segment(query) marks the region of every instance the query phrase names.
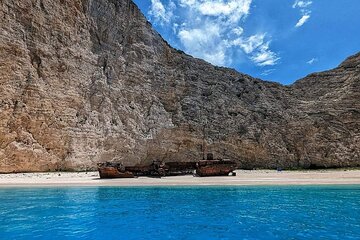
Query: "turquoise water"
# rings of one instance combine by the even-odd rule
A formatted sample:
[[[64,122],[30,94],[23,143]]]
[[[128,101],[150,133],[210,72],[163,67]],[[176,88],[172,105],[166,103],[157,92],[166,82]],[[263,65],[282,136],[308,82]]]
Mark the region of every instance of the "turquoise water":
[[[143,188],[38,188],[0,189],[0,239],[128,239],[360,239],[360,185],[355,186],[301,187],[181,187],[169,188],[165,187]]]

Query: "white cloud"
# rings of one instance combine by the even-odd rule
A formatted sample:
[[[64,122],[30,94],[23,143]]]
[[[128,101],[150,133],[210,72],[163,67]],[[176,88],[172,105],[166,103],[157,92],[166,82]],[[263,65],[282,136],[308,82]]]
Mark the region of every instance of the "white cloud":
[[[225,16],[227,17],[229,21],[234,23],[241,19],[243,17],[249,14],[250,8],[250,7],[252,0],[234,0],[226,2],[218,0],[212,0],[214,1],[209,0],[211,1],[204,1],[198,4],[197,8],[201,14],[209,16]]]
[[[292,7],[294,8],[298,7],[300,8],[304,8],[309,7],[312,3],[312,1],[308,1],[298,0],[296,1],[295,1]]]
[[[318,59],[316,58],[312,58],[311,60],[307,61],[308,62],[306,63],[311,65],[318,61]]]
[[[267,76],[273,73],[276,69],[268,69],[264,71],[260,74],[263,76]]]
[[[201,58],[213,64],[223,66],[229,66],[233,61],[241,61],[245,55],[258,66],[275,65],[279,58],[269,47],[271,36],[266,36],[266,32],[261,32],[251,35],[246,35],[247,30],[243,28],[246,17],[250,14],[251,6],[253,0],[172,0],[170,4],[164,5],[165,0],[151,0],[152,5],[149,13],[154,18],[155,23],[159,23],[163,26],[169,26],[175,34],[179,41],[180,45],[184,51],[196,57]]]
[[[220,17],[225,19],[230,22],[235,23],[241,19],[249,14],[252,0],[179,0],[179,5],[184,8],[189,8],[195,11],[204,16],[216,17]]]
[[[300,18],[302,19],[299,19],[299,20],[295,26],[296,27],[301,27],[303,25],[309,20],[310,16],[311,15],[305,15]]]
[[[298,21],[295,26],[297,28],[302,26],[310,19],[311,15],[311,10],[309,10],[309,8],[312,4],[313,2],[309,0],[296,0],[293,5],[292,7],[294,8],[298,8],[300,9],[301,17]]]
[[[264,42],[265,34],[258,34],[256,35],[250,36],[249,38],[245,39],[239,38],[234,41],[233,42],[234,45],[237,45],[241,47],[245,53],[249,54],[253,52],[256,48],[260,47]]]
[[[215,25],[207,25],[203,28],[191,29],[183,29],[179,31],[178,36],[185,49],[196,57],[201,58],[211,63],[218,65],[225,65],[226,63],[225,59],[226,53],[226,48],[225,41],[221,40],[221,35],[219,27]]]
[[[220,2],[205,2],[200,4],[198,10],[204,15],[216,16],[223,15],[229,15],[233,13],[237,6],[233,3],[235,2],[226,3]]]
[[[278,60],[280,60],[280,57],[274,52],[269,49],[270,41],[265,41],[266,34],[256,34],[246,38],[238,38],[231,42],[232,45],[238,46],[247,54],[248,54],[250,59],[258,66],[271,66],[277,64]]]
[[[262,44],[255,52],[251,58],[251,60],[259,66],[272,66],[277,64],[277,63],[280,59],[277,55],[277,54],[270,50],[269,47],[269,42],[265,42],[267,43]]]
[[[179,0],[179,4],[182,8],[182,13],[181,20],[183,21],[178,31],[177,35],[186,52],[196,57],[204,59],[212,64],[224,66],[225,65],[229,65],[232,61],[231,57],[233,45],[229,43],[243,34],[244,30],[240,25],[242,24],[242,20],[249,14],[252,0]]]
[[[265,51],[263,52],[259,52],[255,54],[255,55],[251,57],[252,61],[256,63],[259,66],[272,66],[276,64],[279,59],[274,52],[270,51]]]
[[[173,17],[173,12],[176,7],[176,6],[174,2],[170,1],[166,7],[165,6],[160,0],[151,0],[151,7],[149,13],[154,19],[156,23],[165,24],[163,23],[168,23],[170,22],[172,17]]]
[[[194,4],[198,1],[196,0],[180,0],[180,6],[184,7],[189,6],[196,5]]]
[[[232,32],[236,35],[238,36],[242,35],[243,31],[244,33],[244,29],[241,27],[237,27],[233,29],[232,28]]]

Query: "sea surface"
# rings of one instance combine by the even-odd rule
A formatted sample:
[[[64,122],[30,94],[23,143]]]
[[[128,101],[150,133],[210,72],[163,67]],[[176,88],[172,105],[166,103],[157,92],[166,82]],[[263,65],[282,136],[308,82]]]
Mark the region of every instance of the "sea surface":
[[[257,187],[148,187],[126,188],[109,187],[73,188],[16,188],[0,189],[0,240],[25,239],[360,239],[360,185],[353,186],[321,186]]]

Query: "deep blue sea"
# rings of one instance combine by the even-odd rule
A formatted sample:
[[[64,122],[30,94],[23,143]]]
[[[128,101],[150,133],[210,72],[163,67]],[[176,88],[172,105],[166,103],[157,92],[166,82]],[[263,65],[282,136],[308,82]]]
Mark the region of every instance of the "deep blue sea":
[[[22,188],[0,189],[0,240],[25,239],[360,239],[360,185],[355,186],[302,186],[280,187],[149,187],[127,188],[105,187],[83,188]]]

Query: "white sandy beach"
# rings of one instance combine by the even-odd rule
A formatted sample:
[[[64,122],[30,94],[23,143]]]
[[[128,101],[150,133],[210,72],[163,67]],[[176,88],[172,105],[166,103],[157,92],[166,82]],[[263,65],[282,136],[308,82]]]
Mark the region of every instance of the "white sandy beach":
[[[327,184],[331,185],[348,184],[360,184],[360,170],[332,170],[310,171],[285,171],[279,172],[272,170],[254,170],[250,171],[242,170],[237,170],[237,176],[221,177],[205,177],[207,178],[194,177],[190,175],[173,177],[155,178],[142,177],[130,179],[100,179],[97,172],[79,172],[71,173],[67,172],[49,173],[30,173],[8,174],[0,174],[0,187],[23,187],[66,186],[214,186],[218,186],[265,185],[322,185]]]

